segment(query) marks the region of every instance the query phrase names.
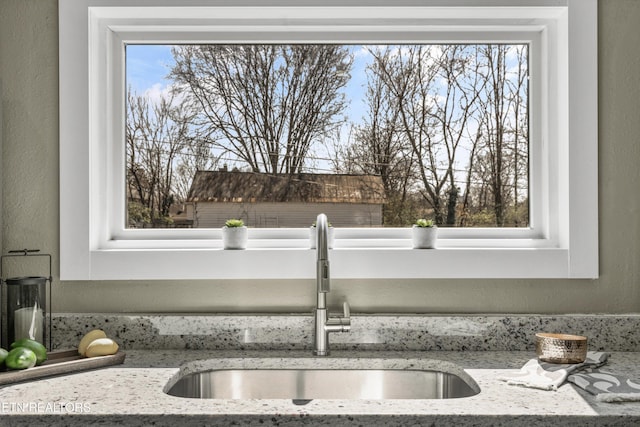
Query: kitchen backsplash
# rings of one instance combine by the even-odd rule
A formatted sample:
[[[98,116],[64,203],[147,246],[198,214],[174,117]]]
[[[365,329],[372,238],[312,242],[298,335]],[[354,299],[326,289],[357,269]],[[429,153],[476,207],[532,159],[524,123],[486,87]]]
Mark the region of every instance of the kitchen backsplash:
[[[640,315],[477,315],[463,316],[443,315],[439,316],[407,315],[356,315],[352,316],[352,328],[350,333],[330,335],[331,349],[342,350],[353,349],[395,351],[411,350],[476,351],[522,351],[535,349],[535,332],[565,333],[588,336],[589,350],[628,351],[640,351]],[[311,315],[243,315],[229,314],[201,315],[176,315],[72,314],[53,314],[53,349],[74,348],[83,335],[91,329],[100,328],[117,341],[123,349],[226,349],[265,350],[310,349],[313,337],[313,320]]]

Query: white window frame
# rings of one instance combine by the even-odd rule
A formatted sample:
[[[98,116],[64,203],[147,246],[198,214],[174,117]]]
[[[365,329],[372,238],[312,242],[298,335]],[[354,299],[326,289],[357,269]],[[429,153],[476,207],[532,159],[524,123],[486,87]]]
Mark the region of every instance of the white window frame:
[[[407,0],[388,6],[374,0],[333,2],[280,0],[274,6],[237,1],[193,0],[59,0],[60,53],[60,280],[211,279],[313,278],[315,274],[314,252],[308,249],[308,229],[249,229],[249,249],[242,251],[222,251],[221,229],[171,229],[137,230],[124,228],[124,116],[124,47],[127,43],[311,41],[372,43],[383,39],[401,42],[525,42],[530,44],[530,165],[531,227],[498,229],[441,228],[436,250],[412,250],[410,228],[335,229],[336,244],[331,256],[333,278],[598,278],[597,69],[597,0]]]

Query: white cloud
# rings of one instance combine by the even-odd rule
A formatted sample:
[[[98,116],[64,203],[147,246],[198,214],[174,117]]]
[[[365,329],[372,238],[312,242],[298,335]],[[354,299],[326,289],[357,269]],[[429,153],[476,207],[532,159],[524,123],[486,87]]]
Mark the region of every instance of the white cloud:
[[[172,105],[179,105],[184,99],[184,95],[180,93],[174,93],[175,84],[173,83],[168,84],[164,85],[161,83],[155,83],[149,88],[144,91],[143,96],[146,97],[151,105],[157,105],[163,100],[172,100]]]

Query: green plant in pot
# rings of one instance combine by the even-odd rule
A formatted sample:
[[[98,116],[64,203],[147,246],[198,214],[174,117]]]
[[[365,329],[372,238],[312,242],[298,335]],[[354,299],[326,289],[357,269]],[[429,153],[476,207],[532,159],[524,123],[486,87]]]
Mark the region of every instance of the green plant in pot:
[[[240,249],[245,249],[247,245],[248,235],[247,228],[245,225],[243,220],[239,219],[228,219],[222,229],[223,245],[224,249],[229,249],[233,250]]]
[[[412,230],[412,241],[414,249],[432,249],[436,247],[437,237],[437,227],[432,219],[417,219],[413,225]]]

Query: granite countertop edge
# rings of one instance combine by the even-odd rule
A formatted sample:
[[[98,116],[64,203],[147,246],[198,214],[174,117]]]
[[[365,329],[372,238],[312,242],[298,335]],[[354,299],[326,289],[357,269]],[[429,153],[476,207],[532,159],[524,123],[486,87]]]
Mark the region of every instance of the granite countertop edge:
[[[545,391],[507,385],[498,379],[500,374],[520,367],[536,355],[529,351],[335,351],[327,358],[312,357],[307,351],[205,350],[127,350],[125,364],[11,385],[0,388],[0,422],[3,426],[20,425],[74,426],[95,423],[102,425],[201,425],[205,424],[280,425],[360,425],[377,426],[423,424],[470,426],[528,425],[535,426],[552,426],[627,425],[640,422],[640,403],[601,403],[589,394],[567,383],[555,391]],[[186,399],[167,395],[164,390],[181,375],[194,371],[228,367],[258,367],[277,364],[290,367],[292,363],[301,363],[311,367],[344,367],[439,368],[449,370],[456,365],[477,382],[481,390],[478,395],[461,399],[389,400],[315,400],[305,405],[296,405],[290,400],[279,399],[249,400]],[[606,369],[636,379],[635,367],[640,364],[640,352],[612,352]]]

